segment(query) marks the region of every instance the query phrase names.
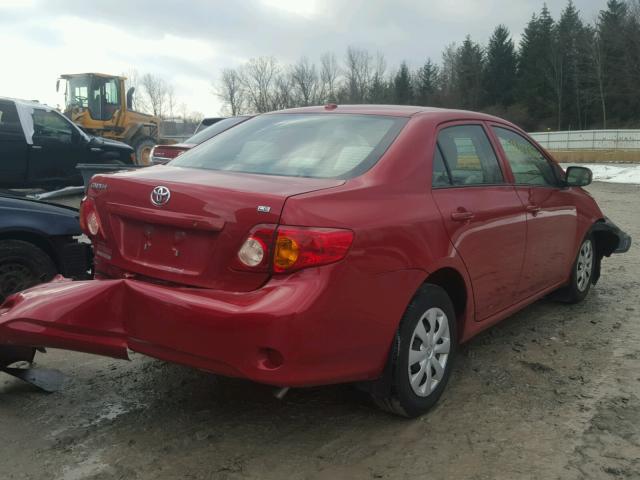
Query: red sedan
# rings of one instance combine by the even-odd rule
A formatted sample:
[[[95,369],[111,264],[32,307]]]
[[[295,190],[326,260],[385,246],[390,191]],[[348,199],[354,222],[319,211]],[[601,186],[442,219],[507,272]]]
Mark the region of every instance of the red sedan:
[[[215,118],[216,122],[202,129],[199,126],[195,134],[181,143],[166,145],[156,145],[151,151],[151,163],[154,165],[161,164],[165,164],[188,150],[245,121],[253,117],[245,114],[244,116],[239,116],[220,119]]]
[[[277,112],[255,117],[186,152],[165,166],[93,177],[80,219],[95,248],[95,280],[80,282],[60,280],[11,296],[0,309],[0,344],[24,347],[27,356],[33,347],[48,346],[127,358],[127,349],[223,375],[236,376],[285,388],[355,381],[369,390],[379,406],[403,416],[417,416],[435,404],[449,379],[457,345],[549,293],[567,302],[582,301],[599,278],[601,258],[628,250],[631,239],[607,219],[583,187],[591,181],[590,170],[573,166],[565,172],[523,131],[504,120],[479,113],[416,107],[330,105]]]

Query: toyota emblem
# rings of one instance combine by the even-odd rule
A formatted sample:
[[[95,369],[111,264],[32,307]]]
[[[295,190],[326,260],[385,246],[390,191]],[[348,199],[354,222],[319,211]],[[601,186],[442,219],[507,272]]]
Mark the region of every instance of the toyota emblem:
[[[170,199],[171,194],[169,188],[162,186],[156,186],[151,193],[151,201],[153,205],[158,206],[162,206],[167,204]]]

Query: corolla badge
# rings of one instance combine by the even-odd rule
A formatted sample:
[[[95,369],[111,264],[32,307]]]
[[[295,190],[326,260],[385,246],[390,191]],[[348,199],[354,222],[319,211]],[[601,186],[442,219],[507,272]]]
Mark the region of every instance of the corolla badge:
[[[162,186],[156,186],[151,193],[151,201],[153,205],[158,206],[162,206],[168,203],[170,199],[171,195],[169,188]]]

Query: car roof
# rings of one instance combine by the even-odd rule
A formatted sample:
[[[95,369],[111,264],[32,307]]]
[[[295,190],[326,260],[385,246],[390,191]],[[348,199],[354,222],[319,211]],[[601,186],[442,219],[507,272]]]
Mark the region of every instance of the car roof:
[[[0,96],[0,101],[5,101],[12,102],[18,105],[34,108],[38,108],[50,110],[55,109],[48,105],[39,102],[35,100],[26,100],[9,97]]]
[[[273,113],[338,113],[351,114],[374,115],[383,115],[403,117],[410,117],[418,115],[424,115],[432,117],[436,120],[443,121],[459,119],[471,119],[497,121],[501,123],[510,124],[508,121],[488,114],[464,110],[449,109],[425,106],[385,105],[336,105],[334,108],[332,104],[325,106],[320,106],[304,107],[281,110]]]

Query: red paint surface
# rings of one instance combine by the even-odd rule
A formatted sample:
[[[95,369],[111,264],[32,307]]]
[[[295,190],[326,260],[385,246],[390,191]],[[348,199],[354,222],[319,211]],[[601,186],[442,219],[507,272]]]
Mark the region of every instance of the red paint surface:
[[[333,115],[352,113],[407,116],[412,117],[381,160],[365,174],[347,181],[281,177],[209,171],[163,166],[95,178],[109,188],[92,192],[104,231],[102,238],[95,238],[97,280],[81,282],[55,281],[11,297],[0,310],[0,343],[57,347],[125,358],[127,348],[159,358],[223,374],[276,385],[302,386],[377,378],[381,374],[397,324],[415,291],[432,274],[444,268],[456,271],[466,282],[467,304],[459,306],[462,341],[567,282],[579,243],[593,223],[603,216],[592,198],[579,188],[522,187],[511,185],[431,189],[431,165],[437,129],[450,122],[511,125],[496,118],[474,113],[410,107],[340,107],[330,112],[321,107],[302,110]],[[353,232],[353,242],[344,260],[283,275],[235,268],[237,252],[253,227],[260,224],[345,229]],[[151,190],[160,184],[171,188],[171,201],[161,208],[150,203]],[[505,158],[499,158],[507,180],[513,179]],[[257,206],[269,206],[269,212],[258,212]],[[504,155],[491,136],[496,153]]]

